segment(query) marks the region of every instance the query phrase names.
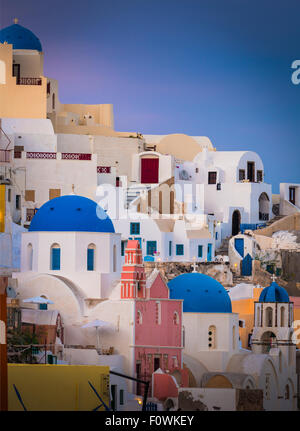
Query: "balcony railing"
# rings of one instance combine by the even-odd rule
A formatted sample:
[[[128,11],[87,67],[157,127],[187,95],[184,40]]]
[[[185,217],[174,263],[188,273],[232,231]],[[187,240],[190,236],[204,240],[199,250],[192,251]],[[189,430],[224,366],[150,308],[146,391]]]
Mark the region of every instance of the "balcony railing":
[[[3,163],[10,163],[11,159],[11,151],[9,150],[5,150],[1,149],[0,152],[0,162]]]
[[[25,77],[19,78],[18,77],[16,81],[17,85],[42,85],[42,80],[41,78]]]
[[[62,159],[65,160],[91,160],[91,154],[81,153],[62,153],[61,156]]]
[[[56,159],[56,153],[52,152],[27,152],[26,154],[26,158],[29,159]]]
[[[270,214],[266,213],[259,212],[259,220],[266,221],[270,220],[269,219],[269,215]]]
[[[111,167],[109,166],[98,166],[97,169],[97,173],[104,174],[112,173],[111,172]]]

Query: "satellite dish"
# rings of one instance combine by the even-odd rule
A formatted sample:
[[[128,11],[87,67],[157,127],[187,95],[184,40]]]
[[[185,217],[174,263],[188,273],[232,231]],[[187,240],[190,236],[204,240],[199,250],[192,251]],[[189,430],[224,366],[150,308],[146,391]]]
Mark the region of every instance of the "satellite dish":
[[[182,169],[179,173],[179,179],[182,180],[189,180],[189,175],[187,171],[183,169],[183,171]]]

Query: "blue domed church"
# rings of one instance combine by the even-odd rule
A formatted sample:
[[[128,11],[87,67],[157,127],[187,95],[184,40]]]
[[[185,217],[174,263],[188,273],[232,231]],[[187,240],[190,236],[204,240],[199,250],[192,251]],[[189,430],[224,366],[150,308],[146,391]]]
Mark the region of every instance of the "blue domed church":
[[[184,336],[185,341],[184,350],[186,354],[201,362],[208,370],[212,368],[219,371],[224,371],[226,364],[231,356],[239,351],[239,321],[238,314],[232,313],[231,300],[225,288],[217,281],[211,277],[197,272],[188,273],[182,274],[169,281],[168,286],[170,290],[170,298],[177,299],[183,299],[183,314]]]
[[[67,195],[47,201],[38,211],[32,221],[29,231],[22,235],[21,254],[21,272],[16,274],[20,289],[30,287],[31,296],[42,294],[53,299],[58,309],[61,302],[63,309],[67,303],[73,317],[77,312],[83,314],[88,301],[96,303],[109,296],[113,282],[120,278],[121,266],[120,234],[116,233],[112,222],[106,212],[93,201],[85,197],[74,195]]]

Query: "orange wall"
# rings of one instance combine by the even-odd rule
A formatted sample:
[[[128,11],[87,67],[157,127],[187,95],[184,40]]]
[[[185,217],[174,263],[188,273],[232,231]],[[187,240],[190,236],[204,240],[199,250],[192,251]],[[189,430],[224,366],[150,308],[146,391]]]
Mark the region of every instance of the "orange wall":
[[[13,56],[12,45],[0,43],[0,70],[1,74],[0,85],[0,118],[46,118],[46,90],[47,80],[45,77],[41,77],[42,81],[42,85],[16,85],[16,78],[12,76],[12,60]],[[5,74],[5,83],[1,83],[3,80],[3,64],[4,62]]]
[[[232,313],[238,313],[241,320],[245,320],[245,328],[239,328],[239,332],[243,348],[248,348],[248,334],[250,334],[253,328],[254,324],[254,302],[258,302],[260,294],[263,288],[253,288],[253,298],[242,299],[238,300],[232,300]]]

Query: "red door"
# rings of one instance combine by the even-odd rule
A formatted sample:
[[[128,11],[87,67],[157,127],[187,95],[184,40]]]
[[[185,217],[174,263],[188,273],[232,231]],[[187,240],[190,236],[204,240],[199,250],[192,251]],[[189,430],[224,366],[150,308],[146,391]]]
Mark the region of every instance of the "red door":
[[[159,158],[142,158],[141,161],[141,183],[158,183],[159,160]]]

